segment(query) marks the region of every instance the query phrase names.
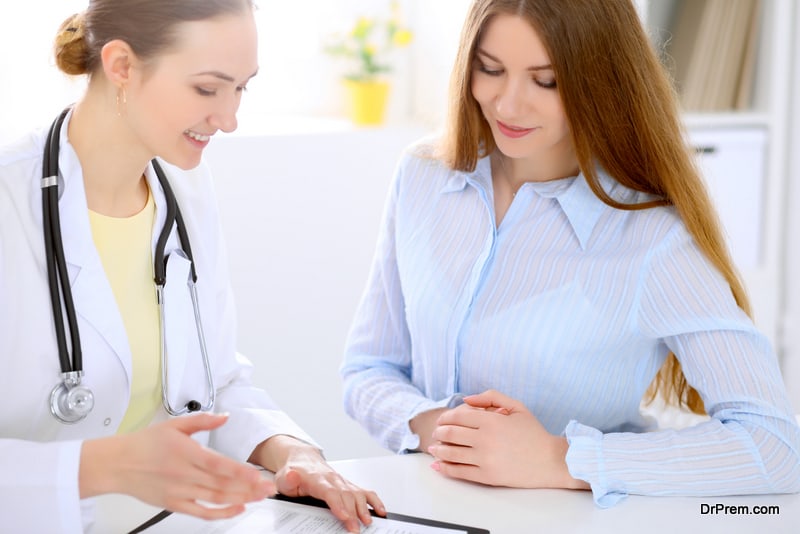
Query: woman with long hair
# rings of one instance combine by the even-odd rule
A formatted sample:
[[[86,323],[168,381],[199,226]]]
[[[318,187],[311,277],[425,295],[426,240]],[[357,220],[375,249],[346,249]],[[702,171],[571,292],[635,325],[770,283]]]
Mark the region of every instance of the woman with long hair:
[[[433,468],[448,476],[499,486],[591,488],[598,504],[607,507],[629,493],[653,495],[716,495],[800,491],[800,430],[794,418],[775,355],[766,336],[754,326],[744,288],[730,257],[715,211],[686,142],[673,89],[648,40],[631,0],[475,0],[469,9],[451,79],[450,110],[443,134],[413,146],[400,160],[389,195],[371,276],[350,332],[342,369],[346,410],[388,449],[431,453]],[[656,397],[710,417],[681,430],[660,429],[639,411],[641,403]]]

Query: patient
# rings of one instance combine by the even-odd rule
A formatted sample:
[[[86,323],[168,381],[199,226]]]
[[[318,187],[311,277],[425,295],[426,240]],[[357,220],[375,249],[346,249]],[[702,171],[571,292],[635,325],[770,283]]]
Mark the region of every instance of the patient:
[[[611,506],[628,494],[712,496],[800,491],[800,436],[775,355],[766,336],[754,326],[746,293],[729,253],[712,203],[685,144],[674,92],[648,40],[631,1],[475,0],[469,9],[452,75],[449,116],[442,136],[415,144],[401,158],[389,193],[372,270],[350,332],[341,369],[346,411],[385,447],[397,452],[422,451],[433,455],[432,468],[447,476],[496,486],[591,489],[598,506]],[[659,430],[639,412],[641,402],[655,397],[708,417],[682,430]]]

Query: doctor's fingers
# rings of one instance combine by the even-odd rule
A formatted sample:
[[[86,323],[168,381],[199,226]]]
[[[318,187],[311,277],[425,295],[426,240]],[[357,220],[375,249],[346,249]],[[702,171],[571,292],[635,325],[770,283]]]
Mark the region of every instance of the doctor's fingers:
[[[364,490],[342,479],[332,484],[324,483],[315,492],[318,498],[325,501],[334,516],[341,520],[349,532],[360,532],[360,522],[367,526],[372,523],[372,517],[369,511],[369,505],[380,515],[385,515],[385,507],[375,492]]]
[[[363,489],[350,482],[339,473],[323,463],[321,469],[309,470],[301,468],[286,467],[276,472],[276,480],[280,492],[289,496],[310,496],[325,502],[335,517],[343,522],[348,531],[359,532],[360,526],[359,521],[365,525],[371,524],[372,517],[369,511],[370,505],[379,516],[386,516],[385,506],[375,492]]]
[[[210,502],[221,503],[247,502],[261,499],[276,494],[276,485],[270,480],[264,477],[259,469],[249,464],[241,463],[209,449],[201,448],[200,453],[190,458],[188,469],[183,480],[203,489],[208,495],[196,497]]]
[[[197,484],[182,482],[175,485],[167,490],[166,505],[169,510],[170,506],[186,508],[188,502],[197,504],[202,508],[223,509],[228,508],[231,514],[249,502],[259,501],[273,494],[272,485],[267,485],[260,489],[234,487],[224,481],[220,481],[219,485]],[[187,506],[195,513],[208,513],[191,505]]]

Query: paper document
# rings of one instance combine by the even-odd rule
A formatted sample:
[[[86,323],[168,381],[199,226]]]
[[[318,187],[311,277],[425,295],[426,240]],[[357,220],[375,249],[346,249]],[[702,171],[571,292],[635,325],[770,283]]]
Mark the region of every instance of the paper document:
[[[283,534],[348,534],[341,522],[327,509],[297,503],[271,499],[266,499],[257,503],[249,504],[245,512],[231,519],[215,521],[206,521],[186,515],[173,514],[148,529],[146,533],[191,532],[201,534],[246,534],[260,533]],[[467,534],[465,530],[435,527],[398,520],[373,517],[372,525],[362,528],[361,534]]]

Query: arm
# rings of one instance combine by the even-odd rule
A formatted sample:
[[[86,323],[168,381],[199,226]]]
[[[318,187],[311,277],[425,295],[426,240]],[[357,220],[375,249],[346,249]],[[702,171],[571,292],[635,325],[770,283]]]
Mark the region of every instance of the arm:
[[[602,506],[612,505],[626,494],[692,495],[700,496],[795,492],[800,491],[800,430],[791,413],[776,360],[763,336],[753,332],[718,331],[687,334],[669,339],[669,345],[679,358],[689,381],[701,392],[711,420],[680,430],[666,430],[645,434],[604,434],[573,421],[565,430],[571,446],[567,458],[571,474],[590,482],[597,502]]]
[[[56,533],[81,532],[84,526],[77,483],[81,441],[39,442],[4,438],[0,442],[0,496],[3,512],[3,528],[13,532],[25,532],[33,529],[38,532],[51,532]]]
[[[94,439],[39,442],[4,438],[0,440],[0,495],[4,512],[3,527],[13,532],[81,532],[87,527],[89,518],[82,516],[81,499],[114,492],[129,495],[156,506],[209,519],[229,517],[243,511],[244,503],[261,499],[275,492],[275,487],[253,467],[234,461],[204,447],[188,437],[192,432],[212,429],[225,422],[225,417],[202,414],[173,419],[134,433]],[[196,503],[195,498],[222,506],[210,507]]]
[[[227,416],[199,414],[174,419],[154,425],[137,432],[85,441],[81,447],[80,464],[78,476],[80,497],[84,498],[111,493],[129,494],[143,501],[172,511],[184,513],[207,519],[227,518],[243,512],[245,503],[260,500],[275,493],[274,485],[262,477],[256,468],[231,459],[204,447],[188,437],[194,432],[211,431],[225,423]],[[208,507],[201,502],[213,503],[218,506]]]
[[[603,506],[612,505],[626,494],[689,495],[699,496],[791,492],[800,491],[800,430],[793,416],[775,355],[764,335],[757,330],[736,304],[726,283],[684,233],[673,236],[653,257],[646,269],[638,306],[639,326],[644,335],[661,339],[679,358],[688,381],[696,388],[703,399],[711,420],[683,430],[665,430],[644,434],[616,433],[610,435],[572,421],[565,430],[570,444],[567,460],[572,475],[590,482],[597,502]]]
[[[409,428],[409,422],[424,412],[451,406],[453,399],[448,398],[436,400],[428,399],[412,381],[412,347],[405,315],[405,300],[397,259],[396,239],[397,205],[401,195],[402,180],[408,159],[403,159],[398,166],[387,199],[375,254],[366,288],[359,305],[347,339],[344,360],[340,370],[344,386],[344,403],[346,412],[357,421],[383,446],[396,452],[418,449],[419,445],[418,435],[430,436],[430,424],[416,428],[416,422]]]

